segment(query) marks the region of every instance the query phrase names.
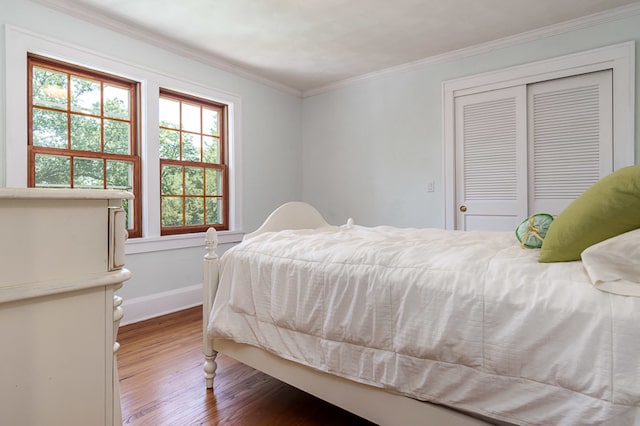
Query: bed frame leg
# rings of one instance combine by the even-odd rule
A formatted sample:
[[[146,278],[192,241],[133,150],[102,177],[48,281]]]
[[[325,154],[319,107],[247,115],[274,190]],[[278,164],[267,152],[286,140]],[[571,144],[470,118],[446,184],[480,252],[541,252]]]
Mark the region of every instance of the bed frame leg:
[[[207,253],[204,257],[203,286],[203,351],[205,360],[203,368],[207,388],[213,388],[213,381],[217,367],[215,360],[217,352],[213,350],[213,343],[207,334],[208,322],[209,317],[217,290],[219,274],[219,259],[216,252],[218,243],[217,233],[212,227],[207,231],[205,242]]]
[[[217,364],[215,361],[216,355],[217,357],[217,352],[213,351],[213,355],[205,355],[204,367],[204,373],[206,384],[206,389],[213,389],[213,381],[215,376],[215,372],[217,368]]]

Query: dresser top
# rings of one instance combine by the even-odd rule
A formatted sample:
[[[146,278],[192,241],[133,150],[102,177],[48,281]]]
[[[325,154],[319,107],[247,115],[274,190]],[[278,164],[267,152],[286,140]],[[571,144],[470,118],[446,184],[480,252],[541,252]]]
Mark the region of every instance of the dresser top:
[[[134,199],[133,194],[123,191],[99,189],[68,189],[46,188],[0,188],[0,200],[5,199]]]

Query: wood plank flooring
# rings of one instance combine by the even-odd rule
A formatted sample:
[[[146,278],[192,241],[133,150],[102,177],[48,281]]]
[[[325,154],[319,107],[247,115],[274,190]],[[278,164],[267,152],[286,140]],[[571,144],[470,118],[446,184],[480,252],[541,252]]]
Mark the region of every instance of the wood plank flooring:
[[[218,368],[213,391],[206,389],[202,371],[202,319],[201,306],[183,311],[121,327],[118,336],[121,348],[118,354],[123,425],[175,426],[203,425],[371,425],[371,423],[220,354],[217,359]]]

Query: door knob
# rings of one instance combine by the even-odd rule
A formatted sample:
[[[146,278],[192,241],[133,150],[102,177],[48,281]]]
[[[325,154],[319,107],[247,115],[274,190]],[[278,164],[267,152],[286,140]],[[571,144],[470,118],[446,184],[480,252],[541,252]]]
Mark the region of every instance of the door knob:
[[[467,211],[467,207],[465,205],[461,205],[459,209],[461,213],[462,211],[463,213]]]

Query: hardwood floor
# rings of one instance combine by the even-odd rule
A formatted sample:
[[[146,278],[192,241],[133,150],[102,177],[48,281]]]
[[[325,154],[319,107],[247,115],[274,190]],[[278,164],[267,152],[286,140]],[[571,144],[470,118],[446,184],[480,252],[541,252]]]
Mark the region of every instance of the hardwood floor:
[[[213,391],[206,389],[202,369],[201,306],[184,311],[121,327],[118,337],[121,347],[118,356],[123,424],[128,425],[172,426],[195,425],[370,425],[371,423],[220,354],[217,359],[218,368]]]

